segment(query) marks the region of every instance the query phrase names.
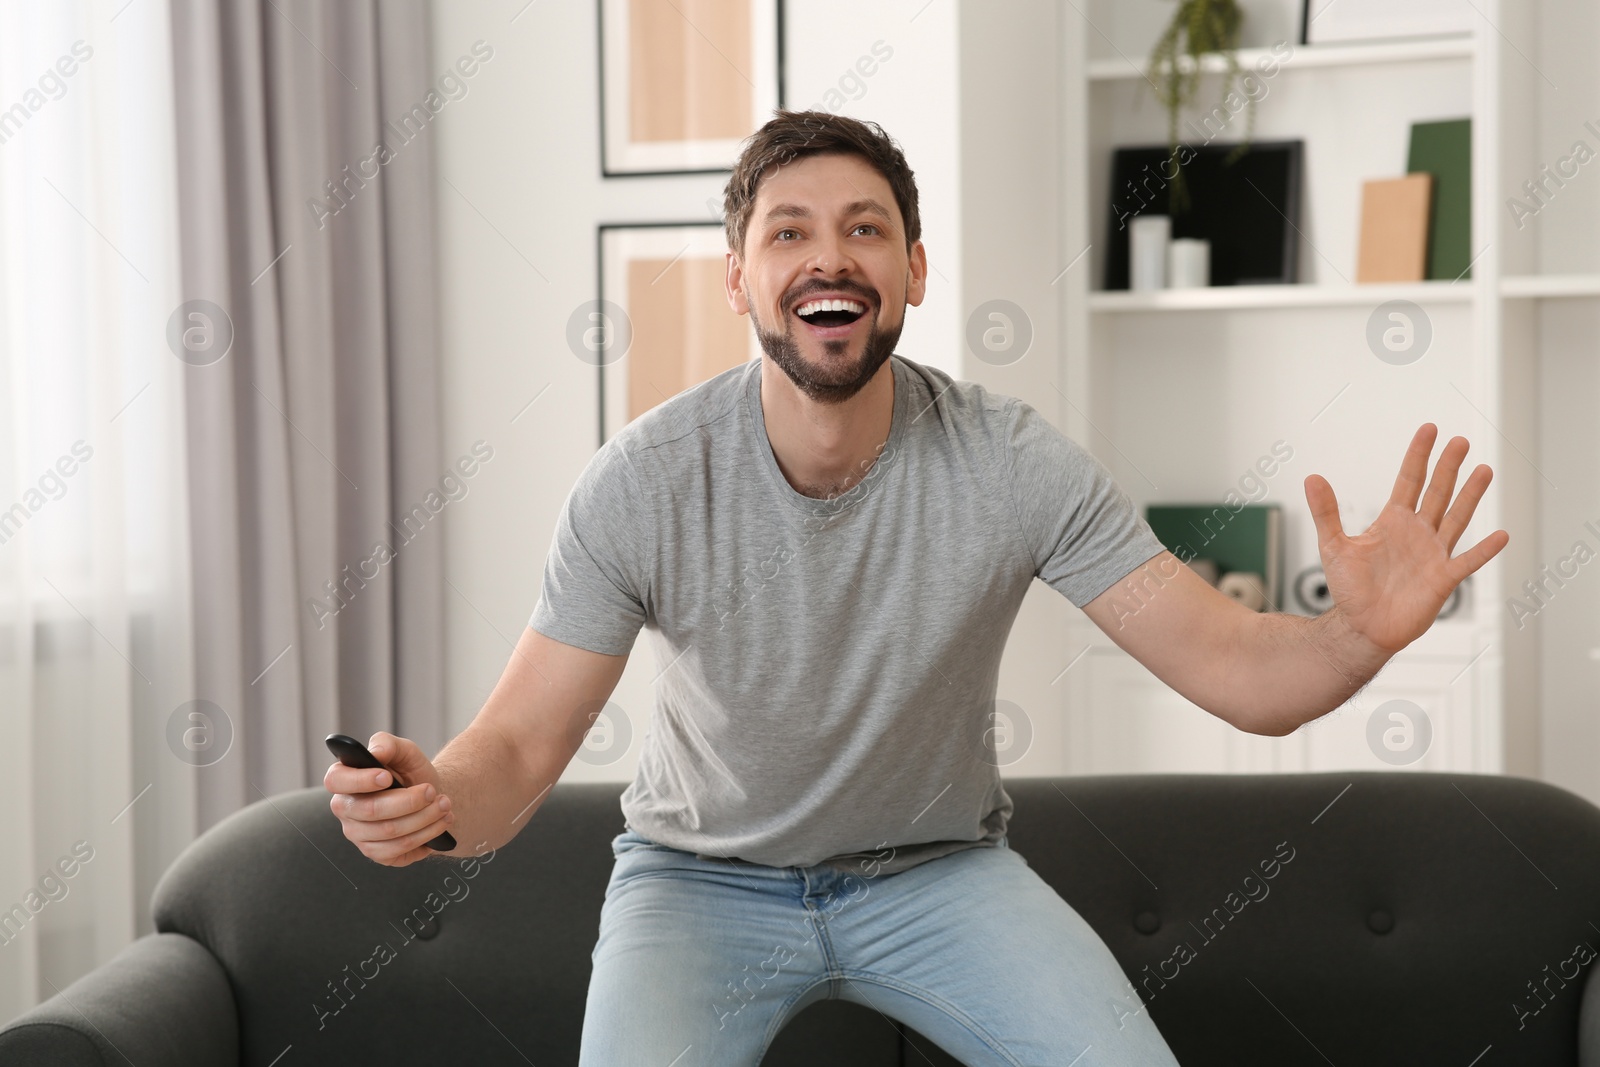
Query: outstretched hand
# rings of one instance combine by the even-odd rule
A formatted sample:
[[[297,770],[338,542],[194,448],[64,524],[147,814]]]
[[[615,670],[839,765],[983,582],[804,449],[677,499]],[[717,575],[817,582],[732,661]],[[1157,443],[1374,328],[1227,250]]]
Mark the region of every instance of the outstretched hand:
[[[1353,630],[1386,654],[1397,652],[1428,630],[1454,587],[1500,552],[1509,541],[1509,533],[1498,529],[1458,556],[1450,556],[1493,477],[1490,466],[1477,465],[1452,503],[1457,476],[1470,444],[1462,437],[1452,438],[1444,448],[1418,507],[1438,429],[1430,422],[1419,428],[1406,452],[1389,501],[1366,531],[1352,538],[1344,534],[1333,489],[1326,479],[1313,473],[1305,479],[1306,496],[1317,530],[1319,550],[1333,603]]]

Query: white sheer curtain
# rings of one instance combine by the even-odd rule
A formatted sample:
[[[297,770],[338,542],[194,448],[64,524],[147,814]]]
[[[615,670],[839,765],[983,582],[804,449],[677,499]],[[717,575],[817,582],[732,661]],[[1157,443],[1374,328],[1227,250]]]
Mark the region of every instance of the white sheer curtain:
[[[168,322],[179,303],[170,22],[167,0],[29,3],[0,0],[0,813],[0,1020],[8,1020],[107,959],[150,927],[148,901],[154,881],[195,833],[194,777],[206,771],[181,757],[168,741],[172,715],[194,698],[182,396],[184,365],[167,345]]]

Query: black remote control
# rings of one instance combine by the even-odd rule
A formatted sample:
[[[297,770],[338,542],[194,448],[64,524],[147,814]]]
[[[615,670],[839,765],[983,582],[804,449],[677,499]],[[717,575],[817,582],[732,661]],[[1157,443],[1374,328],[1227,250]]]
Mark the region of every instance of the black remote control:
[[[326,736],[325,743],[336,758],[346,766],[362,769],[377,769],[385,767],[371,753],[363,743],[347,735],[333,733]],[[457,846],[457,842],[447,830],[425,844],[436,851],[453,851]],[[391,784],[388,789],[401,788],[402,784],[391,770]]]

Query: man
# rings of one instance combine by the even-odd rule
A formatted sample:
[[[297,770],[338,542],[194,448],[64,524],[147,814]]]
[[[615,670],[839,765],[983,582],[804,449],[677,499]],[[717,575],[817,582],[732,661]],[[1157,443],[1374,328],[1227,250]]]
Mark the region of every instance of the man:
[[[912,171],[881,128],[824,112],[780,112],[750,139],[725,189],[728,300],[753,318],[765,357],[691,388],[625,427],[588,464],[564,506],[532,618],[500,682],[472,724],[430,763],[413,742],[378,732],[372,750],[408,788],[378,794],[391,773],[331,766],[325,780],[346,835],[376,862],[403,866],[431,854],[423,842],[450,828],[469,855],[506,844],[555,782],[615,685],[641,626],[651,632],[661,667],[654,718],[629,789],[593,961],[581,1053],[583,1064],[755,1064],[787,1019],[819,998],[851,999],[907,1023],[968,1064],[1173,1064],[1149,1013],[1138,1011],[1110,949],[1006,844],[1011,804],[986,746],[1004,641],[1029,584],[1039,577],[1079,606],[1123,648],[1193,702],[1244,731],[1280,736],[1340,705],[1431,623],[1452,589],[1505,546],[1504,530],[1451,558],[1492,473],[1479,465],[1451,501],[1467,441],[1451,439],[1419,504],[1436,430],[1427,424],[1414,437],[1387,507],[1365,534],[1346,536],[1329,483],[1314,474],[1304,484],[1336,607],[1318,618],[1254,613],[1221,594],[1166,552],[1104,467],[1025,404],[893,354],[908,306],[922,303],[927,269]],[[1123,593],[1145,591],[1133,613]]]

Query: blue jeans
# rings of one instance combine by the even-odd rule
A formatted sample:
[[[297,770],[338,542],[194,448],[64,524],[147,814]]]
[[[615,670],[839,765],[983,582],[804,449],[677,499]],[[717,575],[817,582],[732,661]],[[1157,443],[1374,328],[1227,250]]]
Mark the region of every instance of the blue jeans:
[[[784,1024],[810,1003],[825,999],[854,1001],[910,1026],[966,1064],[1065,1067],[1176,1067],[1176,1061],[1103,940],[1006,844],[966,849],[891,875],[869,862],[847,871],[823,865],[779,868],[736,860],[705,858],[663,845],[628,829],[612,841],[615,862],[604,900],[582,1035],[580,1067],[650,1064],[669,1067],[755,1067]]]

